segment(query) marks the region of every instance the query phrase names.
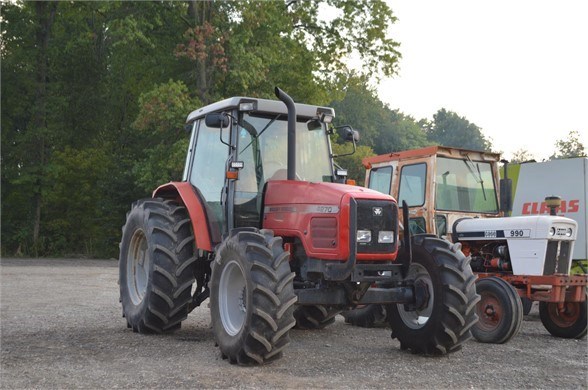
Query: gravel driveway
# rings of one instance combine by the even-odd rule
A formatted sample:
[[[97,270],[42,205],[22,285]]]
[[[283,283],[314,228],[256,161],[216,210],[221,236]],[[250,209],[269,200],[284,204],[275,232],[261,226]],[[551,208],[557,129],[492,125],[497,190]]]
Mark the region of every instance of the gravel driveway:
[[[441,357],[424,357],[399,350],[399,342],[390,339],[390,330],[356,328],[345,324],[342,317],[338,317],[336,323],[320,331],[291,331],[292,342],[281,360],[262,367],[239,367],[222,360],[213,340],[207,303],[192,312],[179,331],[169,335],[139,335],[127,329],[118,301],[117,264],[115,260],[45,259],[2,259],[0,267],[1,337],[1,388],[337,388],[452,388],[587,388],[588,346],[586,339],[568,340],[554,338],[542,327],[536,306],[525,319],[520,333],[507,344],[491,345],[468,341],[460,352]]]

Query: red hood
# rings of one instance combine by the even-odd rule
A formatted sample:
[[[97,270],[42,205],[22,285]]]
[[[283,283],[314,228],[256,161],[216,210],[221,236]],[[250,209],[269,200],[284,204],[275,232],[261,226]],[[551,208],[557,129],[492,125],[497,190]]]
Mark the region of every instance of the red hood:
[[[335,183],[324,183],[320,182],[316,183],[301,181],[276,180],[274,181],[269,181],[265,197],[265,205],[284,204],[334,204],[339,205],[344,196],[348,194],[354,198],[382,199],[391,200],[395,200],[390,196],[367,188]]]

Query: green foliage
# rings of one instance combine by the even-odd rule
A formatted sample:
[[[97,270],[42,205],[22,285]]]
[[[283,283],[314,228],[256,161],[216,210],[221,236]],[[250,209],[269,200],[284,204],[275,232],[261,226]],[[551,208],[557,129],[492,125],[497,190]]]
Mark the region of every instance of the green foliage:
[[[183,124],[188,113],[196,107],[201,105],[198,99],[189,97],[188,89],[183,83],[170,80],[168,83],[158,85],[152,90],[139,96],[139,112],[135,121],[132,126],[139,132],[144,149],[144,156],[135,163],[134,170],[137,186],[148,194],[158,186],[169,181],[180,181],[188,145],[188,137],[184,129]]]
[[[585,147],[580,140],[579,133],[576,131],[570,131],[567,136],[567,138],[562,138],[556,142],[556,150],[549,160],[558,159],[578,157],[584,157],[588,156],[587,152]]]
[[[465,117],[460,117],[457,113],[441,108],[433,117],[433,122],[424,122],[423,126],[427,134],[428,140],[437,144],[444,146],[456,147],[474,150],[481,150],[486,151],[492,149],[492,144],[483,134],[480,128],[473,123],[469,122]]]
[[[110,172],[115,168],[106,150],[99,148],[87,148],[80,150],[66,147],[63,151],[55,152],[50,165],[47,170],[47,181],[52,185],[45,188],[43,196],[45,208],[42,236],[45,237],[42,248],[44,253],[59,254],[87,254],[108,252],[110,248],[116,241],[107,241],[104,230],[111,227],[111,211],[108,207],[105,191],[108,185]]]
[[[527,150],[522,148],[514,152],[512,157],[510,161],[512,163],[520,163],[527,162],[533,160],[534,160],[534,156]]]
[[[367,82],[364,78],[353,77],[348,82],[344,100],[332,102],[332,106],[336,109],[336,124],[350,124],[360,132],[361,138],[360,144],[370,147],[377,154],[381,154],[404,150],[415,149],[433,144],[427,140],[426,135],[414,119],[388,107],[376,95],[374,89],[368,87]]]
[[[117,256],[120,229],[131,201],[149,195],[157,185],[181,178],[188,138],[182,126],[188,113],[204,104],[231,96],[273,97],[273,89],[277,84],[300,102],[324,105],[343,98],[350,73],[345,58],[351,53],[359,59],[361,80],[370,81],[395,73],[399,57],[398,44],[385,35],[395,18],[384,1],[317,0],[296,2],[247,0],[236,2],[202,1],[174,2],[8,2],[2,4],[1,76],[2,254],[45,255],[79,254],[112,257]],[[349,114],[347,121],[364,125],[368,144],[359,147],[355,157],[343,157],[340,162],[350,168],[351,176],[362,182],[361,157],[372,154],[371,145],[379,145],[390,122],[406,128],[389,137],[394,146],[421,142],[412,120],[381,106],[383,113],[376,126],[358,111]],[[335,145],[335,150],[348,150],[348,145]]]
[[[355,153],[351,155],[340,157],[335,156],[340,155],[347,154],[353,151],[353,146],[350,142],[343,144],[333,143],[333,151],[336,163],[341,167],[348,170],[348,179],[352,179],[356,181],[357,185],[363,186],[365,182],[365,170],[362,163],[362,159],[368,157],[375,155],[374,151],[368,146],[363,145],[357,146],[357,149]]]

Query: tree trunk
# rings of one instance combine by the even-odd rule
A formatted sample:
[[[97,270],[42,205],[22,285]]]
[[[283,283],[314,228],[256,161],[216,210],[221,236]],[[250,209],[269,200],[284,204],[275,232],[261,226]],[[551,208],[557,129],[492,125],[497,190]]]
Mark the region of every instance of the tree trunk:
[[[37,50],[36,91],[35,107],[33,115],[32,126],[30,130],[38,133],[39,137],[37,143],[37,154],[35,163],[38,167],[33,199],[34,204],[33,247],[36,256],[38,256],[40,227],[41,227],[42,195],[42,189],[46,158],[45,150],[46,146],[47,118],[46,119],[47,101],[48,49],[49,40],[51,33],[51,29],[54,19],[58,3],[56,2],[40,2],[35,2],[35,12],[37,19],[37,29],[35,38]]]
[[[210,0],[204,1],[190,0],[188,8],[188,16],[195,26],[203,26],[205,22],[210,19],[210,9],[211,7]],[[205,59],[198,59],[195,71],[196,73],[196,80],[198,88],[198,97],[203,104],[207,104],[208,100],[207,97],[208,93],[207,64]]]

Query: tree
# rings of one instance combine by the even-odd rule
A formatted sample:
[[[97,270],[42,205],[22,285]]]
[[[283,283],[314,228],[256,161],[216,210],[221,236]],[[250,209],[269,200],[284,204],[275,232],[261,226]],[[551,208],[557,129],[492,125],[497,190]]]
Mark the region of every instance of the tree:
[[[188,86],[194,86],[201,101],[205,103],[235,94],[263,97],[273,97],[273,87],[278,85],[299,101],[323,105],[328,96],[340,89],[347,78],[349,70],[346,62],[354,53],[361,61],[360,73],[369,79],[392,75],[396,70],[399,57],[398,43],[386,36],[387,29],[396,20],[391,10],[384,1],[313,0],[309,1],[264,1],[245,0],[237,2],[191,1],[187,13],[187,21],[190,25],[176,49],[176,55],[192,63],[193,80]],[[324,8],[330,8],[332,17],[322,18]]]
[[[558,159],[578,157],[586,157],[587,155],[586,149],[580,140],[580,136],[578,131],[570,131],[566,138],[559,139],[556,143],[556,150],[549,160]]]
[[[535,159],[533,155],[527,150],[523,148],[521,148],[514,152],[512,157],[510,163],[519,163],[528,162],[533,160],[534,161]]]
[[[337,157],[339,155],[347,154],[351,152],[353,147],[351,143],[339,144],[334,142],[333,147],[333,152],[335,156],[335,160],[340,167],[348,170],[348,179],[352,179],[356,181],[357,185],[363,186],[365,181],[365,170],[362,163],[363,158],[372,156],[376,153],[369,147],[364,145],[357,146],[357,149],[355,153],[347,156]]]
[[[132,126],[141,133],[145,146],[143,157],[136,162],[133,168],[136,176],[136,183],[138,187],[148,193],[161,184],[171,181],[180,181],[188,145],[188,136],[182,125],[187,114],[193,109],[201,105],[197,98],[190,98],[188,89],[183,83],[170,80],[168,83],[160,84],[150,91],[140,96],[139,101],[140,111]]]
[[[236,2],[207,1],[163,2],[31,2],[17,1],[2,3],[1,79],[2,247],[3,253],[58,255],[72,253],[111,257],[116,256],[120,230],[130,203],[138,198],[148,196],[156,184],[180,177],[188,138],[182,127],[186,114],[201,105],[230,96],[273,97],[274,86],[280,86],[300,102],[324,105],[336,98],[341,98],[349,73],[345,58],[354,52],[362,62],[361,74],[372,81],[395,72],[399,56],[396,43],[385,35],[395,18],[384,1],[315,0],[259,2],[251,0]],[[324,7],[329,8],[329,18],[324,19]]]
[[[475,150],[490,150],[492,147],[490,140],[483,135],[481,128],[470,122],[464,117],[460,117],[457,113],[441,108],[433,117],[433,122],[423,122],[424,127],[428,140],[443,146],[449,146]]]
[[[370,147],[377,154],[381,154],[404,150],[420,148],[432,144],[426,138],[426,134],[411,117],[389,107],[378,98],[374,89],[369,86],[365,77],[351,77],[348,82],[345,92],[345,97],[340,101],[335,101],[330,104],[336,109],[336,124],[347,124],[359,129],[361,136],[361,144]]]

